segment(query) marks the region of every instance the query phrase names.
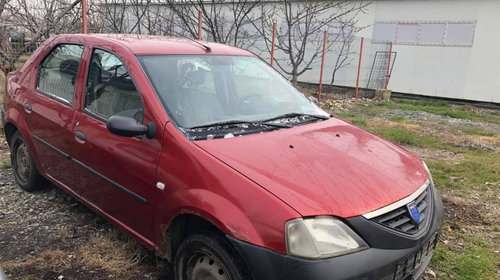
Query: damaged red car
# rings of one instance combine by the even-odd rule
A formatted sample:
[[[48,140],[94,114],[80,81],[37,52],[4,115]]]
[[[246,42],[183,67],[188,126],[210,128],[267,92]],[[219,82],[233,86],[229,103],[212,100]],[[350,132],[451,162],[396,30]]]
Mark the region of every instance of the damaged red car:
[[[7,75],[2,116],[6,137],[11,150],[12,168],[17,183],[26,191],[32,191],[50,181],[172,263],[176,279],[257,279],[415,279],[421,275],[431,259],[442,223],[443,206],[425,163],[410,152],[379,137],[328,114],[301,93],[276,71],[250,52],[224,45],[183,39],[129,35],[58,35],[44,42],[20,69]]]

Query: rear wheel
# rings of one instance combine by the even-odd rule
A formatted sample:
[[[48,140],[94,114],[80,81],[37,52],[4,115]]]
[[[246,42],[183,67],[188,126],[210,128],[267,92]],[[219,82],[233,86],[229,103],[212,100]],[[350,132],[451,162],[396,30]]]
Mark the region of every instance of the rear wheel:
[[[31,153],[25,140],[17,130],[12,137],[11,144],[11,164],[13,171],[15,179],[19,186],[24,190],[30,192],[41,188],[45,185],[45,181],[38,171],[32,157]]]
[[[174,262],[175,275],[177,280],[243,280],[250,279],[244,265],[238,257],[237,254],[224,237],[215,233],[206,233],[204,234],[195,234],[188,237],[184,240],[177,251]]]

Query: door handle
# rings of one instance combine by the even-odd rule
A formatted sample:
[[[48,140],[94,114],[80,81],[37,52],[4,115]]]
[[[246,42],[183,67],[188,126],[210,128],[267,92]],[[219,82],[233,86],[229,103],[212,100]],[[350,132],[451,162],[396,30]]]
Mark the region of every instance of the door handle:
[[[86,137],[84,133],[78,130],[76,130],[75,133],[75,137],[77,141],[83,144],[86,140]]]
[[[32,111],[32,107],[29,103],[25,103],[24,106],[24,108],[27,113],[31,113]]]

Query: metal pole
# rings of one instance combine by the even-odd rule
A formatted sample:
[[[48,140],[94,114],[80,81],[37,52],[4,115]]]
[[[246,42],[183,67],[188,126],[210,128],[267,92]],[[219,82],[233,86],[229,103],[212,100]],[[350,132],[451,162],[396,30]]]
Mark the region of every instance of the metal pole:
[[[324,67],[325,55],[326,48],[327,42],[327,32],[325,29],[324,33],[323,48],[322,52],[322,56],[320,72],[320,78],[318,92],[318,100],[320,103],[321,99],[321,96],[323,80]]]
[[[82,8],[82,30],[83,34],[87,34],[88,33],[87,28],[87,2],[86,0],[82,0],[81,2]]]
[[[388,56],[388,60],[387,69],[385,85],[385,89],[387,89],[391,72],[390,70],[391,64],[391,59],[393,44],[391,41],[390,46],[390,48]]]
[[[361,37],[360,50],[359,59],[357,75],[356,81],[356,85],[355,98],[358,99],[359,89],[359,83],[361,68],[362,59],[363,51],[364,37]]]
[[[276,29],[276,23],[274,20],[273,24],[272,37],[272,44],[271,55],[271,59],[270,63],[271,67],[273,67],[274,61],[275,47]]]
[[[202,20],[203,18],[202,11],[199,11],[198,18],[198,40],[202,40]]]

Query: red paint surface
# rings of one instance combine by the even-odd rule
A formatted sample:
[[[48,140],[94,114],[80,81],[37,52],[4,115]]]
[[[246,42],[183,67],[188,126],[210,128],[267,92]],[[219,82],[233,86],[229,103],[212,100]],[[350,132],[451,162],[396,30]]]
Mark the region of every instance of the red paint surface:
[[[130,35],[62,35],[49,40],[40,47],[21,69],[7,76],[7,91],[4,97],[7,122],[17,127],[27,141],[39,170],[43,175],[97,212],[132,234],[150,248],[157,247],[158,253],[163,253],[165,249],[164,231],[175,217],[182,214],[197,215],[212,223],[222,231],[239,239],[285,253],[284,224],[289,220],[300,216],[329,215],[348,217],[362,214],[389,204],[410,194],[428,179],[420,159],[400,148],[369,133],[337,119],[277,131],[234,138],[192,142],[188,140],[168,121],[168,117],[136,60],[135,54],[205,54],[207,50],[188,40]],[[84,88],[89,59],[94,46],[111,51],[123,60],[144,100],[145,108],[144,114],[145,122],[154,122],[159,130],[153,139],[120,137],[107,132],[104,123],[87,115],[83,110]],[[82,43],[85,47],[75,86],[74,102],[70,107],[35,91],[38,65],[53,47],[64,42]],[[65,153],[147,200],[148,204],[143,204],[44,145],[33,140],[32,136],[40,137]],[[227,46],[208,43],[212,50],[209,54],[252,55],[246,51]],[[81,130],[88,139],[83,143],[74,137],[75,130]],[[27,113],[23,107],[24,103],[30,103],[34,111]],[[163,182],[166,187],[163,192],[156,187],[156,182]]]
[[[271,132],[227,139],[197,141],[196,144],[244,174],[291,206],[303,216],[326,215],[333,215],[346,218],[363,214],[392,203],[407,196],[417,190],[429,178],[420,159],[403,149],[372,134],[338,119],[333,118],[327,121]]]

